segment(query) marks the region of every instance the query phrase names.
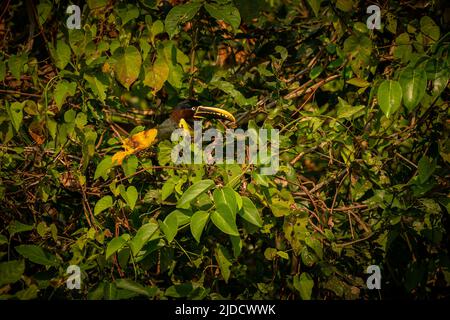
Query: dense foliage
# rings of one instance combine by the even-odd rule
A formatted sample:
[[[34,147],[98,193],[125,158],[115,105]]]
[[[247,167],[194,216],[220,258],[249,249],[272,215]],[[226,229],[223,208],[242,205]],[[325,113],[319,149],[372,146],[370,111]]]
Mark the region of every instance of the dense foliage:
[[[449,297],[450,268],[449,245],[449,146],[448,133],[450,57],[450,10],[444,1],[380,1],[382,29],[367,29],[367,3],[355,0],[191,0],[142,0],[131,3],[115,0],[72,1],[81,7],[81,29],[68,29],[65,1],[1,1],[0,14],[0,299],[71,298],[105,299],[186,297],[190,299],[333,299],[436,298]],[[240,128],[275,128],[280,130],[280,170],[273,176],[260,175],[258,165],[175,165],[170,162],[171,141],[161,141],[152,148],[127,158],[121,166],[112,166],[111,156],[121,148],[120,139],[160,123],[179,101],[194,97],[207,106],[218,105],[235,114]],[[381,266],[382,290],[367,290],[365,269],[371,265]],[[82,290],[69,290],[66,286],[68,265],[78,265],[82,271]],[[209,124],[223,130],[225,125],[214,121]]]

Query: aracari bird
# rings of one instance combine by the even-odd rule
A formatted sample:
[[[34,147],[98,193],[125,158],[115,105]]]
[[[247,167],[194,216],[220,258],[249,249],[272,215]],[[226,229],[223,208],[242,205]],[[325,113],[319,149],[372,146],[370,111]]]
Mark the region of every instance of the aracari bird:
[[[177,106],[176,106],[170,115],[171,116],[155,128],[142,131],[128,138],[123,140],[123,145],[124,151],[120,151],[113,155],[112,160],[113,164],[121,164],[125,157],[148,148],[157,142],[169,138],[174,130],[180,127],[189,130],[189,123],[193,123],[193,120],[208,119],[220,119],[227,120],[232,122],[236,121],[233,115],[229,112],[221,108],[202,106],[198,101],[191,99],[181,101]]]

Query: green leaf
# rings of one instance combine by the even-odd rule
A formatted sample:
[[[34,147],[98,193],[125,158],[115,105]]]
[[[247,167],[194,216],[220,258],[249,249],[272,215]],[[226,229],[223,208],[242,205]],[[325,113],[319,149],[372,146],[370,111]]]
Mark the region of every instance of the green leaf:
[[[93,10],[101,8],[107,5],[108,3],[108,1],[106,0],[87,0],[87,3],[90,9]]]
[[[0,287],[1,287],[6,284],[9,284],[14,283],[21,279],[21,277],[25,270],[25,264],[23,260],[11,260],[13,261],[4,262],[0,263]]]
[[[7,112],[15,130],[19,131],[23,118],[23,109],[25,105],[25,102],[19,103],[21,102],[14,102],[11,104],[7,104]]]
[[[198,211],[191,217],[190,228],[191,232],[193,236],[198,243],[200,242],[201,235],[210,215],[208,212],[204,211]]]
[[[153,65],[149,68],[146,71],[145,79],[143,81],[144,84],[152,88],[154,94],[160,90],[161,90],[166,80],[168,80],[169,74],[169,66],[164,58],[158,56]]]
[[[357,114],[361,111],[365,109],[365,106],[362,105],[358,106],[353,106],[351,105],[346,101],[340,97],[338,97],[339,102],[337,112],[337,118],[339,119],[346,118],[344,119],[349,119],[353,116]]]
[[[30,231],[34,229],[34,227],[35,226],[31,225],[24,224],[16,220],[13,220],[8,226],[8,231],[11,237],[18,233],[23,232]]]
[[[51,254],[45,250],[41,247],[36,245],[20,245],[15,247],[15,250],[24,257],[34,263],[46,266],[58,266],[58,262],[55,256]]]
[[[317,239],[311,236],[309,236],[305,238],[305,244],[313,250],[317,256],[321,259],[323,258],[323,251],[321,242]]]
[[[130,238],[129,234],[124,234],[120,236],[113,238],[108,244],[106,251],[106,259],[107,259],[112,255],[118,251],[123,248]]]
[[[230,236],[230,240],[232,245],[234,257],[236,258],[239,257],[240,253],[241,253],[242,249],[243,242],[240,236]]]
[[[381,109],[387,117],[396,112],[400,106],[402,98],[402,89],[400,85],[397,81],[391,80],[386,80],[381,83],[378,89],[377,98]]]
[[[323,71],[323,67],[319,65],[320,66],[316,66],[312,69],[311,70],[309,75],[311,80],[312,80],[318,77]]]
[[[238,206],[236,200],[235,191],[231,188],[226,186],[222,188],[218,188],[214,190],[213,195],[214,201],[216,205],[221,204],[228,206],[233,214],[234,215],[236,215],[238,208]]]
[[[115,51],[114,54],[117,60],[115,64],[115,75],[117,80],[127,89],[135,82],[139,75],[142,61],[140,53],[138,49],[133,46],[129,46],[124,50],[121,48]]]
[[[197,182],[192,185],[184,192],[182,196],[177,203],[177,208],[179,208],[188,209],[190,205],[191,202],[203,193],[207,191],[212,188],[215,184],[214,181],[208,179],[206,180],[202,180]]]
[[[277,251],[277,256],[278,256],[286,260],[289,260],[289,256],[286,252],[282,251]]]
[[[222,20],[227,23],[231,25],[235,30],[239,28],[241,21],[239,10],[231,3],[222,4],[216,3],[205,3],[205,8],[208,13],[213,17],[218,20]]]
[[[152,42],[154,42],[154,38],[155,36],[164,32],[164,25],[162,21],[160,20],[156,20],[152,25],[150,30],[151,32]]]
[[[170,286],[164,293],[164,296],[168,297],[179,298],[186,297],[192,292],[193,288],[192,284],[188,283],[184,283],[182,284]]]
[[[183,83],[183,78],[184,74],[183,70],[181,66],[177,64],[178,65],[169,65],[169,73],[167,81],[174,87],[178,89],[182,87]]]
[[[368,87],[371,84],[366,80],[358,78],[353,78],[346,81],[349,84],[362,88]]]
[[[345,12],[348,12],[352,10],[353,8],[353,0],[337,0],[336,5],[337,8]]]
[[[161,195],[162,201],[166,200],[173,192],[176,184],[174,181],[169,178],[164,184],[162,187],[161,191]]]
[[[113,205],[113,200],[111,196],[107,195],[107,196],[102,197],[96,204],[94,208],[94,215],[98,215],[99,214],[105,210],[109,208]]]
[[[300,275],[295,275],[293,281],[294,288],[300,293],[300,297],[304,300],[310,300],[311,298],[312,290],[314,286],[314,282],[309,274],[305,272],[304,272],[299,276]]]
[[[320,8],[322,0],[307,0],[307,1],[309,5],[312,9],[316,17],[320,16],[319,15]]]
[[[420,28],[422,33],[433,40],[434,41],[438,41],[440,37],[440,29],[438,25],[429,17],[425,16],[420,19]]]
[[[405,69],[400,73],[399,80],[400,84],[402,88],[403,98],[403,102],[407,109],[411,111],[415,109],[422,99],[426,91],[427,79],[425,70],[421,68],[414,68],[410,67]]]
[[[27,300],[36,299],[39,291],[37,285],[33,284],[28,287],[28,288],[19,291],[14,295],[20,300]]]
[[[121,20],[122,26],[126,24],[130,21],[139,17],[139,10],[137,6],[132,4],[127,4],[126,6],[122,7],[118,10],[118,16],[119,16]]]
[[[168,242],[168,243],[172,242],[176,235],[178,231],[178,222],[177,215],[172,212],[172,213],[167,216],[164,221],[160,223],[160,227],[163,232],[165,235]]]
[[[133,210],[135,206],[136,202],[138,198],[138,193],[137,189],[133,186],[129,186],[125,193],[124,188],[122,192],[121,190],[121,195],[122,197],[130,208]]]
[[[235,216],[227,205],[223,204],[218,204],[215,211],[211,214],[211,219],[214,224],[223,232],[227,234],[235,236],[239,236],[239,234],[236,223]]]
[[[446,66],[444,61],[435,58],[429,60],[426,65],[425,70],[426,68],[427,79],[432,81],[433,84],[432,93],[434,97],[440,95],[443,91],[447,85],[449,78],[449,70]]]
[[[269,187],[269,184],[267,176],[259,174],[253,171],[252,176],[256,184],[261,186],[268,187]]]
[[[0,234],[0,245],[6,244],[8,243],[8,239],[4,235]]]
[[[419,160],[418,167],[418,178],[420,183],[422,184],[426,182],[431,176],[435,170],[437,162],[436,159],[431,159],[426,156],[424,156]]]
[[[79,112],[76,117],[74,123],[75,121],[75,125],[80,129],[84,129],[83,128],[87,123],[87,117],[85,113],[81,112]],[[94,141],[95,143],[95,138]],[[90,132],[92,132],[91,130]],[[96,139],[96,136],[95,137]]]
[[[74,96],[76,92],[76,88],[77,86],[75,82],[68,83],[70,82],[63,80],[56,85],[54,92],[54,96],[55,102],[59,110],[61,110],[61,108],[66,98],[70,96]]]
[[[192,215],[192,211],[188,209],[177,209],[169,213],[175,215],[177,218],[178,227],[183,226],[189,223],[190,223]]]
[[[69,62],[70,62],[71,56],[71,50],[69,45],[65,43],[66,42],[62,40],[58,40],[56,45],[55,56],[55,65],[60,69],[64,69]]]
[[[24,65],[27,63],[28,59],[28,55],[24,53],[20,55],[11,55],[9,59],[8,60],[8,66],[11,73],[16,79],[20,80],[20,78]]]
[[[219,266],[222,276],[227,284],[231,273],[230,269],[232,265],[231,258],[231,257],[227,249],[223,246],[219,244],[217,248],[215,250],[215,256]]]
[[[178,33],[178,25],[185,23],[191,20],[196,14],[203,4],[199,2],[192,2],[194,3],[189,3],[181,5],[176,6],[171,9],[167,15],[165,21],[165,27],[166,31],[169,35],[170,39],[171,38]]]
[[[112,157],[110,156],[106,156],[98,165],[94,174],[94,180],[96,180],[100,177],[103,177],[106,181],[108,171],[113,167],[112,162]]]
[[[300,253],[302,261],[306,266],[310,267],[314,265],[317,261],[317,257],[306,247],[304,247],[301,249],[301,253]]]
[[[5,61],[0,61],[0,81],[3,81],[5,79],[6,73],[6,65]]]
[[[396,35],[397,27],[397,20],[394,14],[390,13],[387,13],[386,16],[386,29],[392,33],[392,34]]]
[[[258,210],[251,200],[250,199],[246,197],[242,197],[243,205],[242,209],[239,212],[240,216],[247,221],[252,224],[259,227],[262,227],[263,221],[260,215]]]
[[[154,296],[150,294],[150,293],[146,288],[139,284],[129,279],[116,279],[115,283],[117,287],[118,288],[126,290],[142,295],[149,297],[150,297]]]
[[[46,21],[51,14],[52,12],[52,4],[51,2],[47,0],[42,0],[37,6],[37,13],[39,21],[39,24],[42,26]]]
[[[400,59],[404,62],[410,61],[409,60],[411,56],[412,51],[412,47],[411,42],[408,32],[407,34],[406,32],[401,34],[396,38],[395,42],[396,46],[395,46],[393,54],[395,58]]]
[[[137,256],[143,247],[148,241],[153,240],[159,237],[159,224],[155,220],[151,220],[151,221],[145,224],[140,227],[136,234],[130,242],[130,247],[134,256]]]
[[[71,123],[75,121],[76,115],[76,111],[73,109],[68,109],[64,114],[64,121],[68,123]]]
[[[98,97],[101,102],[104,103],[106,98],[106,93],[108,86],[107,82],[104,76],[99,74],[95,76],[91,76],[85,73],[84,78],[88,83],[87,87],[91,89],[95,96]]]
[[[344,51],[347,55],[349,60],[349,64],[356,75],[361,78],[365,76],[364,70],[365,70],[370,66],[371,62],[371,53],[373,49],[373,44],[371,39],[365,35],[356,33],[348,37],[344,42]]]
[[[264,256],[267,260],[271,261],[275,259],[277,255],[277,250],[274,248],[266,248],[264,252]]]
[[[131,155],[123,161],[122,166],[123,169],[125,174],[127,177],[133,175],[136,171],[139,164],[138,162],[138,158],[134,155]],[[130,182],[131,180],[133,178],[130,178]]]

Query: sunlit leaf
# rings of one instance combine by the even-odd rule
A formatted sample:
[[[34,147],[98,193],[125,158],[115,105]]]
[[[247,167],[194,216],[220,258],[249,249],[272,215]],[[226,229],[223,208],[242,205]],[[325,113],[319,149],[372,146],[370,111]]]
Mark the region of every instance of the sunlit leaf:
[[[155,93],[162,89],[163,86],[169,75],[169,67],[165,60],[165,59],[158,57],[150,68],[146,69],[146,74],[143,83],[149,87],[153,88],[153,93]]]
[[[309,274],[305,272],[304,272],[299,276],[300,275],[295,275],[293,281],[294,288],[298,291],[302,300],[310,300],[311,298],[312,290],[314,286],[314,282]]]
[[[211,212],[211,219],[215,226],[225,233],[231,235],[236,236],[240,236],[236,224],[235,215],[231,211],[231,210],[227,205],[223,204],[216,205],[216,211]]]
[[[243,206],[239,213],[244,219],[254,225],[259,226],[257,227],[262,227],[263,222],[259,212],[255,205],[253,203],[250,199],[246,197],[242,197],[243,202]]]
[[[307,0],[308,3],[313,10],[314,14],[316,17],[319,16],[319,12],[322,0]]]
[[[39,246],[35,245],[20,245],[15,247],[15,250],[24,257],[34,263],[46,266],[55,266],[59,265],[57,258],[46,250]]]
[[[400,85],[397,81],[391,80],[387,80],[382,82],[378,89],[377,98],[381,109],[386,116],[387,117],[396,112],[400,106],[402,98],[402,89]]]
[[[66,98],[75,95],[76,89],[77,86],[75,82],[68,83],[70,82],[64,80],[62,81],[57,83],[56,88],[55,86],[54,96],[55,102],[59,110],[62,106],[65,101]]]
[[[94,208],[94,215],[98,215],[99,214],[105,210],[109,208],[113,205],[113,200],[111,196],[108,195],[103,197],[99,200],[98,200]]]
[[[201,194],[207,191],[212,188],[215,184],[214,185],[214,181],[210,180],[206,179],[208,180],[202,180],[197,182],[192,185],[184,192],[182,196],[177,203],[177,208],[188,208],[190,203],[195,199]]]
[[[166,238],[169,243],[174,239],[178,231],[178,221],[177,216],[173,213],[171,213],[165,218],[163,222],[160,222],[160,227],[164,234],[165,234]]]
[[[106,251],[106,259],[107,259],[112,255],[118,251],[123,248],[130,238],[131,237],[127,234],[126,234],[121,235],[121,236],[113,238],[108,244]]]
[[[197,242],[200,242],[201,235],[210,215],[208,212],[204,211],[198,211],[191,217],[190,228],[191,232],[194,238]]]
[[[110,156],[106,156],[97,166],[96,170],[94,174],[94,180],[98,179],[100,177],[104,177],[102,178],[106,179],[107,172],[113,167],[112,162],[112,157]]]
[[[129,89],[131,85],[135,82],[139,75],[142,61],[141,56],[137,48],[133,46],[129,46],[124,50],[120,48],[114,54],[116,57],[117,61],[115,64],[115,75],[117,79],[125,88]]]
[[[122,197],[130,208],[133,209],[134,209],[136,202],[138,198],[138,192],[135,186],[129,186],[125,192],[125,190],[121,191],[121,195]]]
[[[239,28],[241,20],[240,14],[238,9],[232,3],[205,3],[205,8],[208,13],[213,17],[218,20],[222,20],[231,25],[235,29]]]
[[[400,74],[399,78],[399,82],[402,88],[403,98],[403,102],[406,107],[411,111],[419,104],[423,97],[425,93],[427,82],[426,73],[424,69],[418,68],[414,68],[410,67],[403,70]]]
[[[227,284],[231,273],[230,269],[232,265],[231,258],[231,257],[227,249],[223,246],[219,244],[217,248],[215,250],[215,256],[219,265],[220,270],[223,278]]]
[[[159,234],[159,224],[153,220],[141,226],[138,230],[136,234],[133,238],[129,243],[134,256],[137,256],[145,244],[149,241],[158,238]]]
[[[1,287],[6,284],[14,283],[21,279],[21,277],[25,270],[25,264],[23,260],[10,260],[12,261],[5,262],[1,262],[0,265],[0,287]]]
[[[11,104],[7,104],[7,108],[8,114],[15,130],[19,131],[23,118],[23,110],[25,103],[25,102],[19,103],[21,102],[14,102]]]
[[[188,3],[181,5],[176,6],[171,9],[167,15],[165,21],[165,27],[167,32],[171,38],[178,33],[178,25],[185,23],[191,20],[195,15],[203,4],[199,2],[194,2],[192,3]]]

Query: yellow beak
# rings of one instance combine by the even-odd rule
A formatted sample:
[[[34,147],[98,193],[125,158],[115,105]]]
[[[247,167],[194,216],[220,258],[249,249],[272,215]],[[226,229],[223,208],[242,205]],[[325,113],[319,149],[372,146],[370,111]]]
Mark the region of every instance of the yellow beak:
[[[194,119],[212,118],[217,118],[227,120],[232,122],[236,121],[234,116],[229,112],[225,110],[220,108],[203,106],[198,106],[194,115]]]

